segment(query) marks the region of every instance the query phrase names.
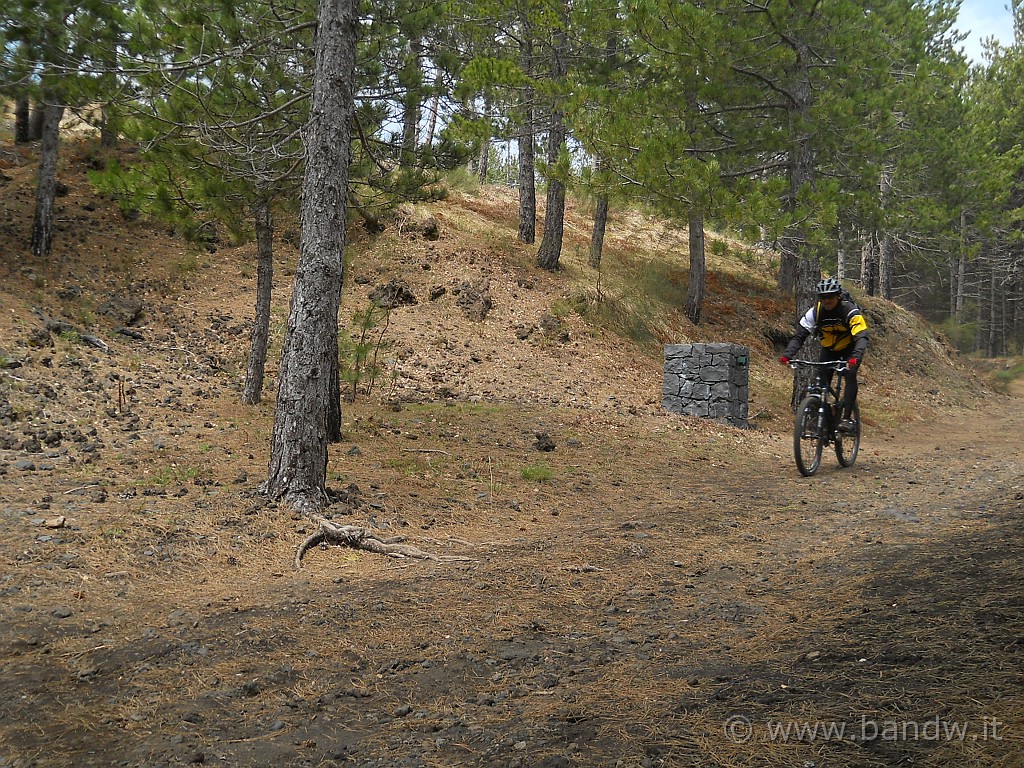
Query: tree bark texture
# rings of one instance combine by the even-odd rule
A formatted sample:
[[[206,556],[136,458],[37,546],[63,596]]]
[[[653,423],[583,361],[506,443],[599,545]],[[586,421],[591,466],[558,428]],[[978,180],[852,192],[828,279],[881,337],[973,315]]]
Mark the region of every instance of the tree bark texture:
[[[784,203],[785,211],[795,218],[803,191],[813,186],[815,178],[815,164],[810,129],[812,123],[811,108],[814,99],[809,73],[804,62],[812,55],[805,50],[806,46],[796,45],[797,61],[794,67],[790,106],[788,112],[789,147],[787,165],[789,187]],[[780,241],[781,253],[779,288],[791,296],[799,291],[799,261],[808,247],[806,234],[801,223],[793,220],[787,227]]]
[[[64,108],[55,104],[47,104],[43,110],[43,119],[37,187],[35,214],[32,231],[31,250],[36,259],[47,259],[51,253],[54,225],[54,206],[56,190],[56,178],[59,150],[59,128]]]
[[[558,269],[563,240],[564,229],[565,185],[553,176],[548,179],[543,235],[537,256],[537,265],[551,271]],[[556,110],[552,114],[552,126],[549,138],[549,167],[553,168],[557,160],[559,151],[565,140],[565,129],[562,114]]]
[[[312,106],[304,134],[305,166],[302,194],[300,255],[281,361],[266,492],[272,498],[283,498],[294,508],[307,513],[322,508],[326,502],[327,445],[338,425],[331,422],[340,416],[338,376],[338,316],[343,277],[350,138],[354,109],[355,67],[358,15],[357,0],[320,0]]]
[[[689,235],[689,265],[690,269],[685,304],[685,313],[689,320],[695,324],[700,324],[706,279],[706,267],[704,217],[696,208],[690,210],[688,219]]]
[[[967,261],[967,216],[966,209],[962,209],[960,220],[960,245],[957,262],[953,314],[958,321],[962,321],[965,298],[966,267]]]
[[[883,222],[884,229],[879,240],[878,277],[879,294],[887,300],[891,300],[892,294],[892,279],[894,240],[890,226]],[[891,201],[892,165],[887,162],[883,162],[879,183],[880,195],[880,201],[883,212],[887,209]]]
[[[1012,334],[1014,349],[1019,353],[1024,347],[1024,310],[1021,305],[1021,300],[1019,299],[1010,302],[1010,314],[1009,327]],[[1021,297],[1022,282],[1019,277],[1011,283],[1009,289],[1010,295],[1016,297]]]
[[[268,201],[262,198],[253,207],[257,244],[257,284],[255,313],[250,336],[250,352],[245,385],[242,398],[243,403],[254,404],[261,402],[265,373],[265,365],[269,340],[270,313],[273,281],[273,225],[271,209]]]
[[[535,127],[535,91],[529,84],[522,88],[521,121],[518,139],[519,238],[520,242],[527,244],[535,243],[536,236]],[[521,24],[520,61],[523,72],[530,77],[533,72],[533,30],[527,14],[523,13],[520,18]]]
[[[875,296],[877,292],[878,278],[878,248],[877,233],[873,231],[867,231],[862,245],[861,282],[863,290],[870,296]]]
[[[600,269],[603,250],[603,243],[607,225],[609,209],[608,195],[603,194],[598,197],[596,208],[589,254],[589,265],[596,269]]]
[[[986,337],[986,332],[985,321],[986,317],[985,304],[985,288],[984,261],[980,259],[976,269],[976,280],[974,284],[974,293],[976,301],[976,320],[975,343],[974,348],[979,351],[985,349]]]
[[[989,297],[988,329],[986,347],[988,357],[995,357],[999,350],[998,341],[998,320],[999,316],[998,309],[999,298],[997,277],[995,263],[990,264]]]
[[[957,312],[957,302],[958,280],[957,267],[958,257],[952,255],[947,262],[949,281],[949,317],[958,320]]]
[[[894,238],[890,231],[886,230],[882,235],[878,248],[878,293],[881,297],[891,300],[892,296],[892,267],[894,247]]]
[[[821,269],[820,258],[810,254],[808,250],[797,262],[796,300],[797,320],[812,306],[817,302],[817,284],[821,278]],[[809,369],[800,369],[795,372],[791,406],[795,409],[798,405],[804,390],[813,380],[815,373]],[[802,359],[817,360],[821,353],[820,341],[813,335],[806,340],[800,353]]]
[[[534,116],[532,104],[528,104],[526,108],[518,140],[519,160],[518,177],[519,199],[519,227],[518,234],[520,242],[531,245],[536,239],[536,195],[534,135]],[[528,89],[531,95],[532,100],[532,89]]]
[[[566,190],[563,182],[557,178],[557,164],[566,140],[565,115],[557,95],[551,104],[548,143],[548,163],[549,173],[543,236],[537,253],[537,263],[539,267],[552,271],[558,269],[564,234],[564,214]],[[552,51],[551,77],[553,81],[560,82],[566,73],[566,62],[567,36],[564,26],[555,32],[555,41]]]

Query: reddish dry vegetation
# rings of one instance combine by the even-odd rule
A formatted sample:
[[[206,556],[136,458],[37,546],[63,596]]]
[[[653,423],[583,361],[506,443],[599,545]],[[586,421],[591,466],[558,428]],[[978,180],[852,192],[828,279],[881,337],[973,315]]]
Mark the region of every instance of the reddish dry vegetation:
[[[659,269],[678,276],[685,254],[680,234],[632,213],[614,218],[602,282],[584,267],[587,217],[571,208],[564,271],[551,275],[533,268],[530,248],[515,243],[515,197],[497,189],[431,206],[441,237],[427,240],[414,227],[356,239],[342,319],[348,321],[375,285],[403,279],[418,302],[392,312],[384,373],[373,392],[344,407],[345,442],[331,449],[329,515],[438,555],[438,560],[394,558],[338,547],[311,549],[299,571],[291,559],[314,526],[260,497],[272,416],[272,386],[258,408],[239,405],[255,279],[251,245],[198,252],[154,224],[126,219],[86,183],[84,144],[65,151],[55,259],[36,265],[27,256],[33,173],[31,152],[2,147],[0,330],[0,766],[746,766],[1012,766],[1024,751],[1021,662],[1024,645],[1021,394],[991,392],[910,316],[879,300],[866,303],[878,333],[863,375],[864,442],[857,465],[842,471],[830,457],[816,478],[799,478],[791,457],[787,371],[776,364],[766,331],[786,328],[786,311],[760,261],[712,261],[707,324],[694,329],[669,307],[654,317],[629,285]],[[752,347],[752,429],[743,431],[662,412],[660,337],[736,341]],[[273,332],[279,346],[295,253],[281,232]],[[120,334],[126,320],[105,303],[114,296],[142,301],[142,313]],[[473,319],[466,284],[493,300],[483,319]],[[773,731],[806,723],[845,726],[843,734]],[[547,434],[555,450],[538,451],[537,433]]]

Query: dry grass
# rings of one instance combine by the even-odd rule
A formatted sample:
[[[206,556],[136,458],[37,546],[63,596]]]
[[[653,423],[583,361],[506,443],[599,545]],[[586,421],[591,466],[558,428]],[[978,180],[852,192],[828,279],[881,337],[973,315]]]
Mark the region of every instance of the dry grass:
[[[237,278],[252,264],[251,247],[224,248],[193,272],[175,274],[166,256],[189,252],[154,227],[128,228],[107,200],[73,241],[61,230],[55,265],[22,265],[17,256],[28,221],[28,157],[13,176],[0,307],[4,349],[27,364],[0,372],[0,393],[20,415],[17,428],[94,427],[103,445],[91,461],[71,442],[50,471],[14,469],[24,451],[0,451],[0,664],[0,766],[31,759],[38,766],[184,764],[197,758],[234,765],[613,766],[1011,766],[1023,751],[1021,698],[1020,408],[988,390],[913,317],[882,301],[865,300],[879,330],[863,376],[862,406],[869,429],[857,467],[840,472],[832,459],[812,481],[798,479],[791,460],[788,372],[776,363],[765,330],[786,325],[790,312],[763,269],[768,260],[731,245],[710,255],[707,324],[694,328],[679,312],[686,279],[685,234],[629,210],[613,215],[599,299],[596,276],[576,250],[589,234],[586,213],[570,206],[572,233],[564,271],[553,275],[532,267],[532,250],[514,241],[515,198],[506,189],[454,196],[432,209],[444,228],[439,242],[394,235],[358,239],[342,313],[349,318],[374,284],[401,277],[420,300],[392,317],[401,411],[372,396],[344,406],[344,442],[330,453],[329,485],[349,497],[329,513],[436,553],[468,557],[458,564],[400,560],[335,548],[315,548],[296,572],[290,558],[314,524],[260,498],[272,417],[272,383],[258,408],[238,404],[253,286]],[[731,339],[751,346],[754,429],[742,430],[661,412],[661,341]],[[117,337],[97,320],[113,351],[104,356],[65,339],[52,349],[21,346],[37,325],[32,304],[60,312],[56,290],[78,282],[93,305],[129,283],[147,298],[144,343]],[[986,716],[1004,722],[1000,740],[772,740],[769,722],[925,721],[935,716],[979,727]],[[467,320],[449,294],[430,302],[429,290],[467,279],[488,280],[495,306],[484,322]],[[515,334],[545,314],[556,314],[569,330],[569,342]],[[280,243],[275,318],[284,317],[294,250]],[[93,197],[72,163],[65,215]],[[734,714],[751,719],[751,740],[729,740],[724,725]],[[114,414],[119,380],[132,392],[129,414]],[[548,432],[558,447],[543,455],[532,447],[537,432]],[[50,531],[34,521],[64,514],[67,527]]]

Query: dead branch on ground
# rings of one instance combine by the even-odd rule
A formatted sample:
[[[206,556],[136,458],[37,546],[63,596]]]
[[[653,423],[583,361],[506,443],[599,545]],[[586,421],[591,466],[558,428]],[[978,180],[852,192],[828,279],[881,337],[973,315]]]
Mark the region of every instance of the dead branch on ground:
[[[294,563],[296,569],[302,569],[302,558],[312,548],[321,544],[344,546],[360,550],[398,558],[410,558],[450,562],[466,561],[470,558],[455,556],[439,556],[422,550],[415,546],[403,543],[404,537],[379,538],[369,529],[354,525],[339,525],[319,515],[309,515],[319,526],[319,530],[306,538],[296,551]]]

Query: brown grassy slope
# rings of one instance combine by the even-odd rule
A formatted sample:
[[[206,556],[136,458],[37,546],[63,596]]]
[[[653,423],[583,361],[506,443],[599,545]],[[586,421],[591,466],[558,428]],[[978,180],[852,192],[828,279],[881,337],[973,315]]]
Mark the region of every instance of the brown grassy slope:
[[[90,764],[383,765],[409,755],[408,765],[611,766],[738,764],[925,765],[1009,765],[1020,752],[1015,580],[1019,479],[1013,419],[990,440],[992,412],[904,431],[911,409],[973,404],[980,385],[914,317],[882,301],[866,301],[878,337],[864,375],[864,415],[871,421],[856,467],[840,471],[832,457],[813,480],[798,478],[789,450],[788,371],[780,366],[763,331],[788,325],[787,302],[774,290],[765,256],[712,255],[706,325],[694,329],[680,315],[687,260],[682,233],[631,211],[614,216],[602,279],[583,265],[589,219],[571,205],[563,271],[551,275],[532,266],[533,249],[515,242],[515,199],[496,188],[419,209],[375,239],[355,231],[342,316],[347,322],[375,285],[403,279],[419,301],[392,313],[386,362],[398,376],[344,408],[345,443],[331,448],[328,482],[338,499],[328,513],[437,553],[471,557],[471,562],[400,561],[336,548],[308,553],[304,571],[292,571],[292,557],[312,526],[254,493],[267,468],[273,375],[258,408],[238,404],[253,301],[253,246],[221,244],[214,253],[190,247],[154,223],[124,221],[113,201],[96,198],[84,175],[92,150],[84,143],[64,152],[54,260],[41,266],[27,257],[34,157],[0,146],[0,350],[0,402],[0,764],[20,756],[47,768]],[[976,721],[991,713],[1006,723],[1006,742],[965,745],[979,756],[959,755],[957,744],[884,743],[869,761],[858,744],[728,744],[721,725],[733,713],[820,720],[928,716],[939,711]],[[741,342],[751,347],[754,429],[742,431],[662,412],[660,342],[686,339]],[[276,365],[294,259],[294,224],[283,224],[278,251],[272,368]],[[139,339],[121,336],[99,308],[118,291],[144,299]],[[466,318],[453,289],[486,280],[495,305],[483,321]],[[33,308],[67,319],[77,332],[48,333]],[[426,240],[411,226],[429,213],[441,223],[440,240]],[[530,331],[547,314],[561,319],[569,333]],[[558,443],[551,455],[531,447],[539,430]],[[83,343],[84,332],[104,340],[106,352]]]
[[[403,219],[374,239],[354,230],[341,324],[366,305],[369,289],[392,278],[406,282],[419,302],[392,312],[386,338],[394,344],[381,355],[388,370],[375,390],[378,398],[409,400],[495,400],[658,411],[660,402],[661,343],[728,340],[751,347],[751,411],[756,424],[786,428],[789,375],[778,363],[766,332],[790,329],[792,307],[773,285],[771,257],[722,240],[712,242],[704,323],[694,327],[681,313],[687,278],[686,231],[629,210],[612,213],[601,273],[585,266],[590,220],[583,206],[569,203],[561,272],[551,275],[533,266],[534,248],[517,242],[515,191],[492,186],[473,193],[452,192],[448,200],[410,212],[413,219],[432,214],[440,224],[440,240],[422,239]],[[145,328],[169,339],[185,337],[227,375],[225,386],[241,386],[254,288],[253,245],[223,246],[210,253],[187,244],[154,222],[125,220],[112,200],[97,197],[85,173],[97,160],[95,146],[86,141],[69,144],[62,154],[60,179],[67,192],[58,199],[55,250],[48,264],[34,264],[27,250],[33,206],[34,159],[31,150],[4,145],[2,206],[3,332],[8,353],[17,356],[38,320],[32,307],[105,335],[112,325],[95,314],[104,300],[118,292],[139,295],[146,301]],[[977,391],[978,382],[918,318],[885,301],[863,297],[875,336],[863,375],[865,415],[870,420],[904,419],[921,406],[965,405]],[[280,342],[295,253],[294,223],[280,230],[273,330],[275,348]],[[467,281],[488,290],[495,306],[482,322],[467,318],[452,290]],[[222,317],[223,339],[205,338],[188,320]],[[557,318],[568,333],[568,342],[540,327],[545,316]],[[437,300],[427,298],[443,288],[447,291]]]

